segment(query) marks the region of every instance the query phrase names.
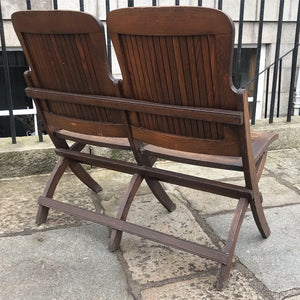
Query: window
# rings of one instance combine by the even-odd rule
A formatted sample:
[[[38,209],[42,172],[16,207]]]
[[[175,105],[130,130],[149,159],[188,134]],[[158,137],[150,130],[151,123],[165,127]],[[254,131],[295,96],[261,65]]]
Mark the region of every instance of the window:
[[[17,136],[21,136],[28,135],[35,131],[36,125],[35,115],[36,113],[32,100],[26,96],[25,91],[26,84],[23,73],[28,69],[28,66],[23,51],[7,51],[8,60],[10,76],[12,98],[13,104],[13,111],[15,118],[16,132]],[[0,137],[7,137],[11,136],[9,118],[7,92],[5,78],[3,56],[2,50],[0,53]]]

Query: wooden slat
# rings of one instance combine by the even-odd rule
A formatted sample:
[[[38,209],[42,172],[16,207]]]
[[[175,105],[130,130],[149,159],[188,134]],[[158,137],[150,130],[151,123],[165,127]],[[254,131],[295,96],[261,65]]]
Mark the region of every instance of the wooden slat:
[[[51,130],[63,129],[84,134],[91,135],[107,136],[116,137],[127,137],[127,134],[124,125],[98,122],[95,122],[67,117],[58,115],[53,113],[44,112],[44,116],[50,131]]]
[[[59,138],[73,141],[86,144],[105,147],[120,149],[125,150],[131,150],[131,148],[129,142],[127,138],[120,138],[114,137],[112,138],[108,137],[98,136],[87,134],[83,134],[75,132],[73,132],[65,130],[59,130],[54,132],[54,135]]]
[[[143,146],[140,150],[147,155],[161,158],[173,161],[184,163],[188,163],[194,165],[209,167],[222,169],[239,171],[243,171],[242,162],[241,157],[222,156],[203,154],[194,153],[168,149],[148,144]]]
[[[66,102],[90,105],[98,107],[104,107],[130,111],[151,113],[157,115],[161,115],[202,120],[218,122],[226,124],[239,125],[243,125],[243,113],[239,111],[235,111],[210,108],[203,108],[187,107],[155,103],[132,99],[114,97],[93,95],[86,95],[66,93],[43,89],[27,87],[25,91],[28,97],[51,100],[61,102]]]
[[[161,169],[142,166],[132,163],[107,158],[83,153],[79,153],[74,151],[62,149],[55,149],[55,152],[59,155],[83,163],[126,173],[131,174],[138,173],[145,177],[153,178],[157,180],[179,185],[217,194],[237,199],[242,198],[251,199],[253,198],[252,191],[243,187],[235,185],[202,178],[178,173]]]
[[[204,154],[192,153],[181,151],[164,148],[156,146],[149,144],[145,144],[140,150],[144,153],[151,156],[162,158],[174,161],[196,165],[209,167],[213,167],[230,170],[243,171],[242,159],[239,157],[224,156]],[[259,161],[264,153],[267,149],[270,144],[278,138],[278,134],[270,133],[272,132],[255,131],[251,131],[251,144],[253,152],[255,164]]]
[[[278,138],[278,134],[272,133],[273,132],[259,131],[251,131],[250,134],[252,148],[255,161],[256,162],[257,162],[263,153],[265,151],[266,151],[269,145]]]
[[[221,140],[215,139],[208,139],[196,138],[184,136],[174,135],[166,133],[148,130],[141,128],[136,127],[132,127],[133,138],[144,142],[145,143],[176,150],[207,154],[215,155],[234,156],[240,156],[240,148],[236,136],[232,136],[231,138]]]
[[[118,230],[130,233],[140,237],[145,238],[152,241],[157,242],[180,249],[193,254],[223,263],[226,263],[227,259],[227,254],[223,252],[189,241],[174,237],[170,235],[166,234],[147,228],[131,223],[101,214],[94,212],[52,199],[44,197],[39,197],[38,203],[41,205],[52,208],[56,210],[61,211],[86,220],[102,224]]]
[[[107,19],[110,36],[115,33],[123,34],[127,34],[129,31],[136,35],[155,36],[174,36],[179,35],[184,36],[199,35],[205,33],[213,34],[232,33],[234,29],[233,22],[222,12],[215,9],[196,7],[183,7],[176,6],[172,7],[135,7],[135,13],[131,13],[130,9],[116,10],[110,12]],[[150,20],[147,22],[144,20]],[[199,18],[200,13],[201,17]]]

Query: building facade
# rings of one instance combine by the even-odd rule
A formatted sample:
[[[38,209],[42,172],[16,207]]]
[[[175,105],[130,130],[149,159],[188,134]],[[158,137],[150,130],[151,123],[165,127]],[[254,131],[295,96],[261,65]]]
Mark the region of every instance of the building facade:
[[[236,31],[235,40],[235,46],[239,44],[240,28],[242,24],[240,67],[236,70],[236,63],[238,48],[234,51],[233,72],[233,79],[237,87],[247,88],[250,104],[253,98],[254,86],[253,80],[255,76],[260,13],[261,3],[264,3],[263,27],[261,45],[259,71],[262,72],[259,76],[257,94],[256,119],[264,118],[268,113],[270,104],[265,102],[271,97],[274,67],[267,68],[275,62],[276,50],[278,46],[277,35],[280,13],[282,13],[282,26],[279,53],[279,57],[285,56],[281,59],[278,85],[279,91],[277,97],[280,97],[280,107],[275,101],[275,110],[280,115],[286,115],[290,88],[292,61],[292,50],[294,48],[299,0],[285,0],[282,11],[282,0],[247,0],[243,1],[237,0],[205,0],[201,1],[195,0],[136,0],[132,1],[124,0],[59,0],[55,1],[51,0],[1,0],[4,33],[10,74],[14,115],[18,124],[18,116],[22,116],[21,120],[24,128],[16,135],[30,134],[37,131],[36,111],[31,99],[26,98],[24,91],[25,83],[22,75],[27,66],[17,38],[13,30],[10,18],[13,12],[27,9],[29,3],[32,9],[55,9],[82,10],[93,15],[105,24],[108,7],[112,10],[134,4],[134,6],[150,6],[154,4],[161,6],[167,6],[177,4],[189,6],[196,6],[200,3],[205,7],[217,8],[221,6],[222,10],[233,19]],[[5,83],[3,54],[1,50],[0,64],[0,137],[8,135],[7,125],[8,117],[7,89]],[[117,77],[121,77],[120,70],[112,48],[111,55],[112,74]],[[296,62],[296,84],[300,62],[299,55]],[[244,6],[243,19],[241,23],[241,2]],[[27,118],[32,118],[25,127]]]

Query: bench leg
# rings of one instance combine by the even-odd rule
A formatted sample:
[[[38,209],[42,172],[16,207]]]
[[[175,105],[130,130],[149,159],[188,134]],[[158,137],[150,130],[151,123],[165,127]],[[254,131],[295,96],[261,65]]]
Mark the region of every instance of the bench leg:
[[[267,238],[270,234],[270,229],[266,220],[262,205],[263,199],[262,194],[258,193],[259,196],[255,197],[253,201],[250,202],[250,204],[253,216],[257,226],[263,238]],[[260,177],[261,177],[266,160],[267,154],[267,152],[265,152],[257,163],[256,168],[257,181],[259,181]],[[258,185],[257,188],[258,190]]]
[[[118,212],[116,218],[125,221],[127,217],[129,209],[132,203],[133,199],[136,194],[137,191],[143,180],[142,176],[138,174],[134,174],[131,179],[130,183],[126,191],[121,204]],[[112,229],[109,245],[108,247],[110,251],[114,251],[118,249],[121,241],[122,235],[122,231]]]
[[[154,195],[163,206],[170,212],[174,211],[176,208],[176,206],[169,197],[162,187],[159,181],[146,177],[145,179],[149,187]],[[146,166],[153,166],[156,160],[156,158],[151,157],[144,154],[142,154],[142,158],[143,162]]]
[[[146,181],[148,185],[152,192],[155,196],[168,211],[171,212],[175,210],[176,208],[176,206],[169,197],[164,190],[161,185],[157,180],[154,180],[149,178],[145,178]]]
[[[45,197],[52,198],[58,183],[66,169],[69,166],[75,175],[84,183],[95,192],[98,192],[102,190],[101,186],[95,181],[79,163],[71,161],[65,158],[60,158],[52,172],[51,176],[45,188],[43,195]],[[39,206],[36,218],[36,223],[38,226],[46,222],[49,210],[49,208],[42,205]],[[84,148],[85,144],[78,143],[74,143],[70,148],[72,150],[81,152],[80,151]]]
[[[45,197],[52,198],[58,183],[65,171],[68,166],[69,166],[76,176],[84,183],[95,192],[98,192],[102,190],[101,186],[93,179],[79,163],[71,162],[65,158],[61,158],[57,163],[53,171],[45,189],[43,195]],[[49,208],[41,205],[39,206],[36,218],[36,223],[38,226],[46,222],[49,210]]]
[[[95,192],[97,193],[101,191],[102,191],[102,187],[90,176],[87,172],[79,163],[71,162],[70,162],[69,166],[70,168],[77,177],[85,184]]]
[[[258,198],[257,196],[254,200],[253,199],[250,203],[251,208],[254,219],[259,230],[263,238],[268,238],[271,232],[269,227],[263,210],[262,203],[263,199],[261,194],[260,193]]]
[[[249,203],[247,199],[241,198],[238,203],[235,212],[231,225],[226,244],[224,250],[224,252],[228,254],[227,263],[225,264],[221,264],[221,267],[218,280],[217,283],[217,289],[220,290],[225,286],[228,280],[230,271],[231,269],[235,248],[237,241],[239,233],[244,217],[245,214],[248,207]]]
[[[52,198],[55,191],[57,185],[59,181],[67,167],[69,163],[69,161],[68,160],[64,158],[60,158],[52,172],[44,191],[43,196],[50,198]],[[47,216],[48,216],[49,208],[45,206],[41,205],[39,205],[39,206],[36,218],[36,223],[38,226],[46,222]]]
[[[134,174],[126,191],[121,204],[116,218],[122,220],[126,220],[128,213],[134,197],[137,191],[143,180],[142,176],[138,174]],[[163,189],[158,181],[146,178],[146,182],[155,196],[163,205],[169,212],[173,211],[176,207],[174,203],[170,199]],[[113,229],[111,233],[110,242],[108,247],[110,251],[114,251],[118,249],[121,241],[122,235],[122,231],[120,231]]]

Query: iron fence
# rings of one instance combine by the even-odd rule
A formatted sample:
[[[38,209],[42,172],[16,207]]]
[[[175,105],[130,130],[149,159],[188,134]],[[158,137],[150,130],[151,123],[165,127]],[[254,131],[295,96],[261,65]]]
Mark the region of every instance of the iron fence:
[[[258,25],[256,48],[255,69],[255,75],[245,83],[241,83],[241,76],[238,75],[241,69],[242,61],[243,37],[245,5],[245,0],[236,1],[239,5],[239,17],[236,23],[238,27],[237,43],[234,60],[234,64],[232,67],[235,87],[248,88],[252,83],[253,87],[253,98],[251,116],[251,123],[255,124],[256,117],[259,79],[262,74],[266,75],[264,82],[265,97],[264,102],[264,118],[269,118],[269,123],[273,122],[274,116],[279,117],[281,104],[281,95],[282,73],[283,60],[292,54],[288,101],[286,114],[287,118],[287,123],[291,121],[293,106],[293,96],[294,94],[299,42],[300,16],[300,1],[298,1],[296,23],[294,35],[294,42],[293,47],[284,54],[280,56],[283,18],[285,7],[285,0],[280,0],[278,10],[277,31],[275,49],[275,54],[270,64],[262,70],[260,70],[262,47],[262,37],[265,20],[265,0],[260,1],[259,17],[257,21]],[[16,143],[16,134],[14,110],[14,106],[12,94],[13,89],[10,78],[10,67],[8,61],[7,51],[2,13],[1,0],[0,1],[0,28],[3,64],[2,65],[4,76],[6,95],[6,99],[0,99],[0,102],[5,101],[7,105],[9,114],[9,121],[12,143]],[[107,51],[110,68],[112,66],[112,52],[111,41],[107,33]],[[105,1],[105,5],[106,15],[111,11],[111,0],[98,0]],[[215,1],[215,8],[223,10],[223,0]],[[79,10],[84,12],[85,8],[84,0],[73,0],[79,2]],[[52,0],[52,9],[59,9],[59,4],[57,0]],[[39,140],[42,141],[42,134],[40,121],[38,123],[38,129]],[[135,4],[135,0],[127,0],[127,7],[133,7]],[[30,0],[26,0],[26,7],[28,10],[32,9],[32,4]],[[198,0],[197,6],[205,6],[206,1]],[[159,5],[159,0],[152,0],[151,6],[155,6]],[[180,0],[174,0],[174,5],[181,5]],[[275,106],[277,108],[275,114]],[[271,86],[271,93],[269,91]]]

